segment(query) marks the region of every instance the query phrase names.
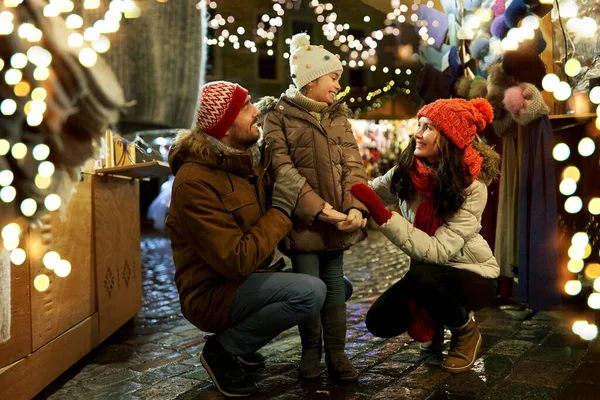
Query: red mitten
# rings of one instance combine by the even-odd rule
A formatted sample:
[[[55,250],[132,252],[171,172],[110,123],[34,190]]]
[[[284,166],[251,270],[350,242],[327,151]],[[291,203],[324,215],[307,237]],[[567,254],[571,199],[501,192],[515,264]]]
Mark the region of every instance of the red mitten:
[[[376,193],[366,184],[354,184],[351,188],[352,194],[367,207],[371,215],[377,224],[381,225],[388,221],[392,217],[392,213],[388,210],[381,201]]]
[[[407,330],[408,335],[415,340],[419,342],[428,342],[432,340],[435,329],[435,322],[428,313],[426,309],[418,307],[412,300],[409,300],[409,304],[412,317]]]

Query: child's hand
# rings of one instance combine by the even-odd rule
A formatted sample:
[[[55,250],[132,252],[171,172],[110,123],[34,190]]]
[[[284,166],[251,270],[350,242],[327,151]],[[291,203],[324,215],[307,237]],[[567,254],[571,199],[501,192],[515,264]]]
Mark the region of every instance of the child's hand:
[[[336,224],[346,220],[348,216],[347,215],[336,210],[329,204],[325,203],[324,209],[322,211],[318,216],[318,220],[332,224]]]
[[[353,232],[365,226],[367,221],[366,218],[363,218],[362,214],[359,210],[355,209],[351,209],[348,214],[346,221],[339,222],[336,226],[340,231],[347,232]]]

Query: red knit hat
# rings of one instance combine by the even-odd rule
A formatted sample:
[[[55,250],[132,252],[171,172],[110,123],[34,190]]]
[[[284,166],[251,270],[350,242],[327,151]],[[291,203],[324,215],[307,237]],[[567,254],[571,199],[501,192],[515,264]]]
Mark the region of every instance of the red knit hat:
[[[197,125],[203,132],[220,140],[230,128],[246,101],[248,95],[248,91],[240,85],[224,81],[216,81],[205,84],[200,88],[199,97],[199,107],[197,113]]]
[[[492,122],[493,118],[493,111],[492,107],[488,101],[482,98],[476,98],[468,101],[464,99],[440,99],[423,107],[417,114],[417,118],[425,117],[432,121],[444,136],[460,149],[464,151],[464,160],[465,164],[469,169],[473,179],[477,179],[479,174],[483,159],[479,152],[472,147],[472,142],[476,134],[482,132],[488,124]]]
[[[482,98],[473,99],[469,101],[457,98],[458,99],[440,99],[423,107],[418,113],[417,118],[425,117],[432,121],[444,136],[454,143],[459,149],[464,150],[473,140],[476,134],[483,131],[487,124],[491,123],[493,119],[493,111],[492,107],[488,101]]]

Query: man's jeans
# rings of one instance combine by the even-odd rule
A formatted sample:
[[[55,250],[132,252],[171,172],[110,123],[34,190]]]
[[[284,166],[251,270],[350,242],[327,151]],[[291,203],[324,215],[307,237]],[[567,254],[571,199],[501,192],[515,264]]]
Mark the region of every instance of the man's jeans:
[[[327,293],[326,285],[319,279],[309,275],[276,272],[272,273],[252,273],[236,293],[231,312],[231,323],[229,328],[217,335],[217,339],[227,351],[236,355],[241,355],[256,352],[280,333],[320,313]]]
[[[346,301],[346,296],[345,283],[343,273],[343,251],[335,251],[308,253],[295,253],[290,256],[294,272],[308,275],[320,278],[325,284],[327,288],[327,296],[325,301],[325,305],[343,305]]]

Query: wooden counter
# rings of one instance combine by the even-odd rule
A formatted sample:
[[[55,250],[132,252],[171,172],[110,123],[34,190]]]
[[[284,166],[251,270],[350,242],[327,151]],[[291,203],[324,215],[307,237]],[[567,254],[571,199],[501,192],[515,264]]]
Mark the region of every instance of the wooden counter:
[[[68,207],[67,220],[61,221],[56,211],[51,216],[53,237],[50,249],[56,251],[73,266],[68,277],[60,278],[42,264],[43,247],[39,236],[33,231],[22,235],[21,241],[27,246],[28,257],[24,265],[11,265],[11,288],[12,308],[11,339],[0,345],[0,399],[30,399],[61,374],[137,314],[142,305],[142,285],[140,243],[139,180],[125,177],[122,171],[117,178],[100,169],[101,174],[84,174]],[[168,173],[168,166],[153,161],[153,165],[129,166],[130,175],[139,178]],[[40,272],[50,277],[50,287],[41,293],[33,287],[33,280]]]

